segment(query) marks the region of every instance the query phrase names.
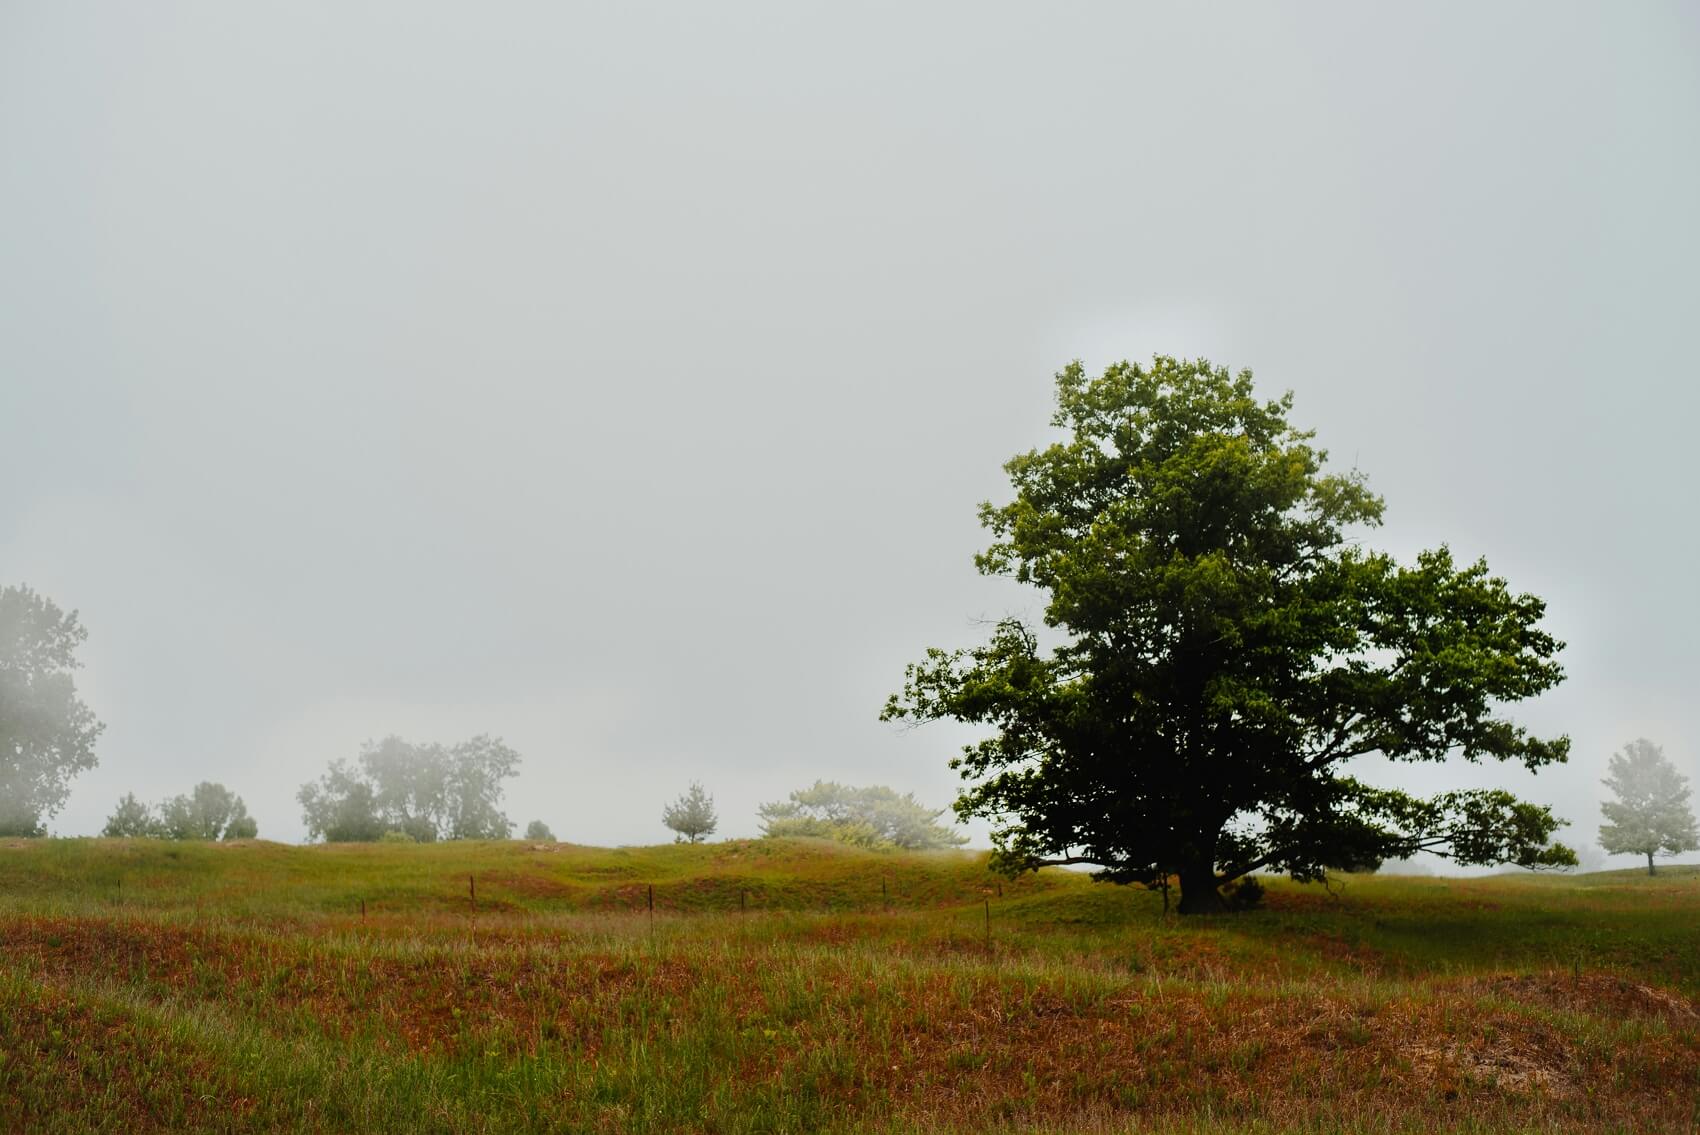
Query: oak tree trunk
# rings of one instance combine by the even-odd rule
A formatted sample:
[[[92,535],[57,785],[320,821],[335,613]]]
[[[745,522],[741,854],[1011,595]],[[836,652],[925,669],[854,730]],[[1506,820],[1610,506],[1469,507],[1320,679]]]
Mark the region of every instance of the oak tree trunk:
[[[1206,914],[1223,912],[1228,908],[1220,892],[1213,862],[1201,861],[1182,867],[1179,873],[1181,894],[1178,910],[1181,914]]]

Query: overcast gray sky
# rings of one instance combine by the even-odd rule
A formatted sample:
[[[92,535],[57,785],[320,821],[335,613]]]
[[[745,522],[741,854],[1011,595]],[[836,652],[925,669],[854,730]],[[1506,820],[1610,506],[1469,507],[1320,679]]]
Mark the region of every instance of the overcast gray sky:
[[[1054,371],[1165,352],[1247,367],[1389,502],[1380,544],[1405,556],[1442,540],[1548,600],[1570,679],[1517,716],[1576,741],[1571,765],[1532,777],[1499,767],[1397,774],[1416,786],[1504,782],[1578,820],[1566,838],[1591,843],[1606,756],[1643,734],[1700,781],[1695,441],[1700,175],[1700,8],[1690,4],[813,5],[0,3],[0,582],[27,583],[80,612],[90,632],[80,686],[108,729],[53,830],[93,834],[124,790],[151,800],[215,778],[244,795],[265,837],[302,838],[296,788],[369,737],[501,735],[525,755],[507,810],[582,843],[658,842],[661,804],[698,778],[717,796],[724,835],[755,834],[754,806],[821,777],[890,784],[942,806],[954,795],[952,726],[899,731],[875,719],[908,660],[983,637],[979,619],[1042,609],[1041,596],[974,575],[977,501],[1005,496],[1002,461],[1044,440]]]

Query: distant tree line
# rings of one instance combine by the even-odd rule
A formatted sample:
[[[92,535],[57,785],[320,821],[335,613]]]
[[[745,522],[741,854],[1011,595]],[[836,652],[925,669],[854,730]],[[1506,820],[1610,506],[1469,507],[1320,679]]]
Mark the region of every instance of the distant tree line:
[[[320,780],[303,785],[297,796],[310,837],[333,842],[377,842],[389,832],[422,844],[441,840],[508,839],[515,826],[499,808],[503,781],[516,775],[521,757],[499,739],[481,735],[455,745],[414,744],[393,735],[365,746],[354,764],[334,760]]]
[[[145,837],[185,840],[229,840],[255,838],[258,834],[256,821],[249,816],[243,801],[222,784],[202,781],[189,794],[174,796],[149,809],[131,793],[125,793],[106,823],[101,835],[109,837]]]

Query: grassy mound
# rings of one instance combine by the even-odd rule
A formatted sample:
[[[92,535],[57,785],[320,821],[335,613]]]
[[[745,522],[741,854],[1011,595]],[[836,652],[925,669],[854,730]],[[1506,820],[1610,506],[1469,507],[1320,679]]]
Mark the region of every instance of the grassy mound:
[[[1000,882],[977,853],[882,854],[808,840],[613,849],[522,843],[311,847],[79,840],[0,843],[0,1130],[887,1131],[1687,1130],[1700,1116],[1700,871],[1442,880],[1352,875],[1328,889],[1271,881],[1265,910],[1203,921],[1164,917],[1159,896],[1058,871]]]

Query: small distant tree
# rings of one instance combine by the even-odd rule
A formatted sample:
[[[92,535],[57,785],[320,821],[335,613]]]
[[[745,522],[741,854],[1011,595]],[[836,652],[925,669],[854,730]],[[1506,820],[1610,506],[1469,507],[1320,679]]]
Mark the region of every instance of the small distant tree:
[[[1608,776],[1603,782],[1618,799],[1600,805],[1607,821],[1599,830],[1599,845],[1611,854],[1630,853],[1645,856],[1649,875],[1655,874],[1654,855],[1673,855],[1700,848],[1700,832],[1688,801],[1691,794],[1687,778],[1678,773],[1656,744],[1643,738],[1632,742],[1610,758]]]
[[[0,836],[37,836],[45,834],[44,818],[56,814],[68,795],[70,778],[97,765],[94,744],[104,727],[77,695],[71,672],[79,665],[73,654],[87,637],[75,611],[67,613],[28,587],[0,587]]]
[[[514,825],[499,808],[503,781],[516,774],[521,757],[499,739],[481,735],[451,747],[435,743],[415,744],[394,736],[364,746],[355,765],[334,760],[320,780],[303,786],[297,796],[310,837],[335,842],[377,841],[388,831],[401,832],[419,843],[447,839],[508,839]]]
[[[676,842],[696,843],[716,830],[717,818],[712,799],[704,790],[700,783],[693,782],[688,791],[664,809],[663,823],[678,834]]]
[[[810,788],[792,792],[788,800],[761,805],[758,812],[763,821],[763,836],[813,836],[874,848],[932,849],[961,846],[968,837],[938,821],[945,809],[930,810],[909,794],[900,795],[887,786],[852,787],[832,782],[818,781]]]
[[[554,842],[556,838],[549,826],[540,820],[533,820],[527,825],[524,838],[529,841],[548,842]]]
[[[158,823],[150,809],[135,797],[133,793],[126,793],[119,801],[113,813],[108,818],[102,832],[103,836],[116,838],[153,837],[161,834]]]

